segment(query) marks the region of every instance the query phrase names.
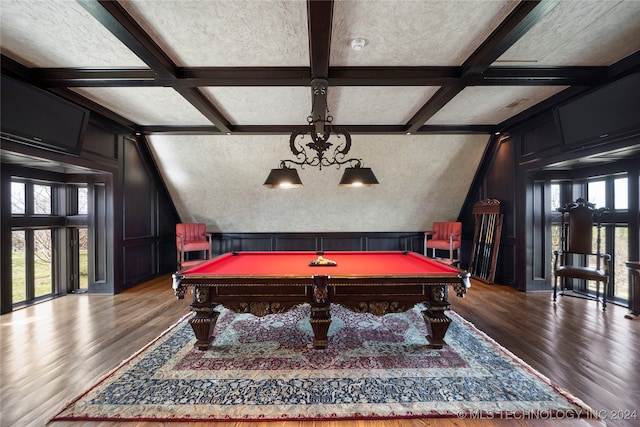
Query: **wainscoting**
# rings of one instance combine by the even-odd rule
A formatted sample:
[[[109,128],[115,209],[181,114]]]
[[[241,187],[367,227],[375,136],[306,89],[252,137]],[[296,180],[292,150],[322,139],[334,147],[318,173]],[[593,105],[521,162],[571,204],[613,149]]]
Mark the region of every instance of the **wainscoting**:
[[[233,251],[399,251],[411,251],[423,253],[424,236],[423,232],[383,232],[361,233],[339,233],[214,233],[212,237],[212,252],[213,256]]]

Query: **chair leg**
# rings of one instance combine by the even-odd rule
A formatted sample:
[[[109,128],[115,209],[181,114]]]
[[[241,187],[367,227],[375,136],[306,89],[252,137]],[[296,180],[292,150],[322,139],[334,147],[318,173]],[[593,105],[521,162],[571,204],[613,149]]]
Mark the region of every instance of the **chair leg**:
[[[553,301],[556,302],[557,296],[557,284],[558,280],[557,276],[554,275],[554,279],[553,294]]]
[[[606,311],[606,301],[608,289],[608,281],[604,281],[606,282],[603,282],[603,289],[602,306],[602,310],[605,311]],[[599,286],[598,284],[598,288],[599,290]]]

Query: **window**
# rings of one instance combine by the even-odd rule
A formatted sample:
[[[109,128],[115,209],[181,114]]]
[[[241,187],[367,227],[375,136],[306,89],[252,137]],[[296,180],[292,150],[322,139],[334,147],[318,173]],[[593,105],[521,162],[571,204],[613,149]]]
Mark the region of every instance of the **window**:
[[[34,260],[33,264],[34,276],[34,298],[37,298],[54,293],[53,282],[53,270],[52,229],[45,229],[43,230],[33,230],[33,237],[34,243],[33,248]]]
[[[561,194],[560,192],[561,188],[560,184],[556,183],[552,183],[550,186],[551,200],[551,211],[555,211],[562,206],[561,199]]]
[[[595,208],[607,207],[606,188],[606,184],[604,180],[600,180],[596,181],[592,181],[588,182],[588,196],[587,200],[591,203],[595,204]]]
[[[11,180],[11,209],[12,217],[29,218],[28,225],[21,224],[17,227],[12,227],[12,265],[11,269],[12,305],[24,305],[43,298],[49,297],[56,293],[56,285],[59,281],[55,276],[55,244],[56,228],[51,226],[51,216],[54,211],[54,190],[57,184],[37,182],[21,178]]]
[[[53,244],[52,229],[25,229],[25,230],[12,230],[12,303],[21,305],[51,295],[55,292],[53,270]]]
[[[12,295],[13,303],[25,302],[27,298],[26,288],[27,290],[26,255],[26,249],[25,234],[24,230],[16,230],[12,232]]]
[[[627,301],[629,297],[629,275],[628,270],[625,264],[625,261],[629,260],[628,227],[624,226],[616,226],[614,229],[614,240],[613,261],[614,280],[612,286],[613,297],[623,301]]]
[[[628,181],[627,177],[623,177],[614,179],[614,206],[613,206],[615,210],[628,210]]]
[[[88,215],[88,191],[87,187],[78,187],[77,190],[78,207],[77,212],[80,215]]]
[[[11,214],[26,214],[26,202],[25,183],[21,182],[11,182]]]
[[[50,185],[46,185],[35,184],[33,187],[33,202],[34,204],[33,209],[33,213],[37,215],[39,214],[50,215],[52,212],[52,190]]]
[[[89,282],[89,266],[88,255],[89,251],[88,240],[88,228],[80,228],[78,231],[78,249],[79,253],[78,278],[79,276],[78,287],[81,289],[87,289]]]
[[[88,289],[90,274],[89,232],[90,194],[87,184],[83,183],[66,184],[32,179],[25,177],[12,177],[11,182],[12,246],[11,285],[11,302],[14,307],[24,306],[65,293]],[[61,200],[57,199],[64,194]]]

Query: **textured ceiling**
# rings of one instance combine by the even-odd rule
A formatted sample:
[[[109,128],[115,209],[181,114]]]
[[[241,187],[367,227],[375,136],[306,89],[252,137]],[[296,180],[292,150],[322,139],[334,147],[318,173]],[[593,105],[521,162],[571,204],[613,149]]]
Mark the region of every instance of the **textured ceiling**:
[[[150,145],[182,220],[188,222],[206,222],[210,231],[239,232],[338,232],[415,231],[430,229],[433,221],[456,219],[485,147],[486,137],[482,135],[416,135],[399,139],[393,136],[369,135],[354,136],[354,145],[350,154],[364,160],[364,165],[372,168],[381,184],[370,188],[346,188],[337,186],[343,171],[333,167],[318,169],[307,167],[299,172],[305,188],[285,190],[271,190],[262,185],[271,168],[277,167],[280,158],[293,156],[284,154],[285,137],[277,136],[217,136],[151,135]]]
[[[0,10],[0,43],[3,71],[50,89],[145,136],[183,219],[202,220],[221,230],[255,231],[285,229],[293,222],[280,211],[285,206],[305,213],[295,229],[413,230],[424,228],[430,220],[455,218],[491,134],[527,117],[571,87],[588,88],[605,83],[620,60],[640,54],[640,1],[453,1],[369,0],[365,1],[185,0],[176,1],[2,0]],[[312,107],[311,80],[318,77],[328,80],[327,106],[335,124],[351,131],[355,150],[363,150],[362,159],[375,170],[382,184],[342,198],[331,171],[304,170],[305,188],[289,196],[262,188],[263,175],[281,159],[289,158],[288,133],[306,123]],[[314,202],[319,193],[344,211],[320,215],[301,207]],[[240,223],[235,208],[253,203],[265,213],[260,221],[245,215]],[[433,159],[446,165],[462,165],[466,172],[458,176],[449,168],[447,177],[433,168]],[[353,38],[365,39],[365,47],[358,52],[350,47]],[[401,177],[405,173],[419,179],[420,187],[408,185]],[[228,190],[232,182],[252,183],[241,192]],[[206,209],[224,201],[235,209]],[[389,214],[389,209],[408,211],[402,218]],[[206,193],[193,194],[197,185],[206,187]],[[251,177],[239,166],[250,164]],[[356,227],[353,217],[367,218]]]

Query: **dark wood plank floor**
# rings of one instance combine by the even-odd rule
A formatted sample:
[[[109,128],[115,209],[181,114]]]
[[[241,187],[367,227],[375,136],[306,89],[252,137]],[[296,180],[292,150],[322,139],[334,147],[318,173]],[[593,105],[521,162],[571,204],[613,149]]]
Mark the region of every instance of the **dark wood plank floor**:
[[[468,297],[461,299],[452,296],[453,309],[561,387],[571,392],[605,417],[604,422],[593,420],[474,420],[440,419],[331,422],[252,423],[213,423],[219,427],[262,426],[348,426],[374,427],[403,426],[503,426],[512,425],[557,426],[596,425],[627,426],[640,425],[640,420],[612,420],[626,411],[640,410],[640,321],[624,319],[627,309],[612,305],[603,314],[597,302],[565,297],[553,304],[549,292],[522,293],[507,287],[473,282]],[[189,311],[188,300],[178,301],[173,297],[168,276],[144,284],[118,295],[70,295],[1,316],[0,426],[43,426],[66,403],[162,332]],[[113,423],[56,423],[51,426],[107,426]],[[126,423],[139,426],[164,425],[157,423]]]

